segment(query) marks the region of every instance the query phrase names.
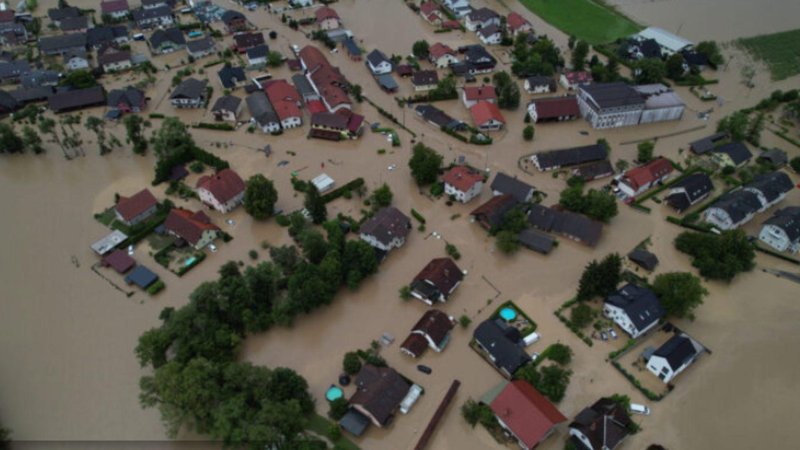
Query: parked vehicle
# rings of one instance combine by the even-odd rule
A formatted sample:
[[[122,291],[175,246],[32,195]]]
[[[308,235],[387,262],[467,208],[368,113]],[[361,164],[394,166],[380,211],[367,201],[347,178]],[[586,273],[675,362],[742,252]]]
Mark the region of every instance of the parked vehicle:
[[[136,41],[144,41],[145,39],[145,38],[144,34],[140,33],[138,33],[133,35],[133,39]]]
[[[617,333],[612,329],[614,328],[610,328],[609,327],[608,332],[612,339],[617,339],[618,337]]]
[[[212,243],[208,245],[209,250],[213,253],[217,252],[217,248],[215,244]]]
[[[418,365],[417,368],[420,372],[422,372],[426,374],[430,374],[432,373],[432,369],[430,367],[423,365]]]
[[[649,408],[649,407],[639,404],[631,403],[630,406],[630,411],[637,414],[648,415],[652,414]]]
[[[606,332],[605,331],[601,331],[600,334],[601,340],[606,341],[608,340],[608,336]]]
[[[531,359],[534,363],[539,357],[541,355],[537,352],[533,352],[531,355]]]
[[[129,254],[131,257],[134,253],[134,247],[133,245],[129,245],[127,249],[128,256]]]

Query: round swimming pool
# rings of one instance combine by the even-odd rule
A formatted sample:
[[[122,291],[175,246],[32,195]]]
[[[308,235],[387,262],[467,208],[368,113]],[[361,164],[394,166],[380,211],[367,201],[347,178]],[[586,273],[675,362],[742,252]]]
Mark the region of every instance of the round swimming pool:
[[[517,313],[514,309],[509,307],[506,307],[501,310],[499,314],[501,318],[507,321],[511,321],[515,319],[517,317]]]
[[[336,386],[332,385],[331,386],[327,391],[326,394],[326,399],[329,401],[333,401],[343,397],[343,393],[342,389]]]

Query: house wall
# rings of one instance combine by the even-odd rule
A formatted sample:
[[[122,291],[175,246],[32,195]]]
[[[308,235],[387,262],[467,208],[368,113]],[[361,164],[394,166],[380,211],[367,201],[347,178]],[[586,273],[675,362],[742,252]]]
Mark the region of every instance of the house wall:
[[[229,212],[242,203],[244,195],[244,191],[238,194],[227,202],[225,203],[221,203],[215,198],[211,192],[204,188],[200,188],[196,191],[202,202],[210,206],[220,212],[225,213]]]
[[[289,129],[299,127],[302,125],[302,121],[301,117],[295,116],[294,117],[290,117],[285,119],[281,121],[281,127],[284,129]]]
[[[519,447],[525,450],[531,450],[527,446],[502,420],[501,418],[495,415],[496,418],[501,427],[507,431],[514,439]]]
[[[161,26],[165,27],[170,26],[175,22],[172,16],[162,16],[160,17],[143,19],[137,22],[138,26],[141,28],[153,28]]]
[[[476,124],[478,128],[483,131],[496,131],[501,130],[504,124],[500,122],[492,119],[488,121],[481,124]]]
[[[188,52],[190,56],[191,56],[196,59],[202,58],[210,55],[214,53],[215,53],[216,49],[214,46],[210,47],[210,48],[196,52]]]
[[[115,210],[115,214],[117,219],[129,226],[132,226],[140,223],[152,216],[157,210],[158,205],[155,205],[136,216],[129,221],[125,221],[121,215]]]
[[[171,99],[170,101],[173,106],[179,108],[199,108],[203,107],[204,102],[204,98],[190,99],[179,98],[177,99]]]
[[[412,290],[411,293],[412,296],[418,299],[424,303],[430,306],[434,305],[433,304],[433,301],[419,292],[415,290]]]
[[[436,88],[438,86],[435,84],[431,85],[415,85],[414,87],[416,92],[432,90]]]
[[[126,18],[129,14],[129,11],[117,11],[109,14],[109,16],[113,18],[114,19],[122,19]]]
[[[103,65],[103,70],[106,72],[111,72],[124,70],[132,68],[131,60],[126,60],[112,63],[108,63]]]
[[[651,372],[665,383],[669,383],[678,373],[673,371],[672,369],[665,358],[658,356],[651,356],[648,362],[647,367]]]
[[[217,235],[217,231],[213,230],[205,230],[201,237],[198,241],[194,246],[195,249],[199,250],[205,247],[216,239]]]
[[[629,106],[618,108],[595,109],[594,103],[591,99],[585,92],[581,91],[578,97],[578,103],[581,115],[596,129],[614,128],[639,124],[643,109],[641,106]]]
[[[524,83],[524,89],[529,93],[534,94],[549,93],[550,89],[549,85],[540,85],[531,87],[529,82],[527,79]]]
[[[502,39],[502,37],[500,33],[496,33],[486,37],[482,36],[484,35],[479,35],[479,37],[480,41],[486,45],[496,45],[500,43]]]
[[[655,109],[645,109],[642,114],[640,121],[641,124],[666,121],[681,120],[684,110],[684,105],[672,107]]]
[[[640,330],[634,325],[625,311],[611,304],[604,304],[603,312],[605,316],[612,320],[624,331],[630,335],[634,339],[644,334],[658,324],[658,320],[657,319],[653,321],[644,328]]]
[[[463,203],[467,203],[474,198],[480,195],[483,186],[483,182],[478,182],[473,185],[467,192],[458,190],[453,186],[445,182],[445,193],[449,196],[453,196],[459,201]]]
[[[363,405],[359,404],[351,404],[351,406],[364,415],[369,418],[374,425],[382,429],[382,425],[377,420]]]
[[[319,28],[322,30],[331,30],[336,29],[340,27],[340,22],[338,19],[334,18],[328,18],[323,21],[319,24]]]
[[[740,223],[734,223],[726,211],[720,208],[710,207],[703,214],[705,222],[709,223],[722,230],[727,230],[735,228],[744,223],[752,219],[752,214],[748,215]]]
[[[68,61],[67,65],[67,69],[71,71],[76,70],[84,69],[89,67],[89,64],[87,60],[82,58],[73,58]]]
[[[455,56],[447,54],[440,57],[434,62],[437,68],[447,68],[451,64],[457,63],[458,59]]]
[[[595,450],[590,441],[588,437],[586,436],[580,431],[574,428],[569,428],[569,434],[577,438],[587,449],[591,450]]]
[[[519,28],[515,30],[512,31],[513,38],[520,34],[523,33],[529,33],[531,32],[533,28],[530,24],[524,24]]]
[[[390,243],[385,244],[377,240],[374,236],[363,233],[361,233],[360,238],[372,246],[380,249],[387,252],[395,248],[399,248],[405,243],[405,239],[399,237],[395,237]]]
[[[798,252],[798,242],[792,243],[783,229],[774,225],[768,225],[763,226],[759,234],[759,239],[776,250],[781,252],[789,250],[793,253]]]
[[[368,61],[368,65],[373,74],[377,75],[390,73],[392,70],[392,65],[385,61],[383,61],[375,67],[371,62]]]

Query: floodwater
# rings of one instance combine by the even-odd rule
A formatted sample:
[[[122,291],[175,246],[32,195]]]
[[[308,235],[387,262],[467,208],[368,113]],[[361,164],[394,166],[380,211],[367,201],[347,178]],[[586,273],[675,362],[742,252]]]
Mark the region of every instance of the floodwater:
[[[573,294],[584,264],[613,251],[625,253],[648,236],[661,262],[658,272],[691,270],[688,258],[673,249],[672,240],[681,230],[665,221],[666,210],[654,203],[651,216],[622,206],[594,250],[564,239],[549,257],[523,251],[511,257],[498,254],[486,233],[468,221],[468,212],[491,195],[487,192],[468,205],[449,206],[420,194],[409,175],[410,134],[399,130],[402,146],[393,149],[383,136],[367,133],[360,141],[337,143],[305,139],[305,127],[273,138],[240,130],[230,133],[193,129],[196,141],[227,160],[244,178],[259,172],[274,180],[280,194],[277,206],[289,212],[302,206],[302,199],[292,193],[290,172],[308,180],[325,171],[341,185],[361,175],[370,189],[388,183],[402,212],[414,208],[427,218],[427,232],[413,231],[405,247],[391,253],[378,272],[355,292],[343,290],[332,305],[300,318],[293,328],[277,329],[247,339],[241,357],[254,363],[295,368],[308,380],[320,413],[326,413],[324,391],[336,380],[344,352],[365,347],[386,332],[397,340],[381,352],[391,365],[427,390],[409,414],[401,416],[386,430],[371,429],[358,442],[363,449],[392,450],[412,448],[454,378],[463,384],[431,443],[432,450],[502,448],[480,427],[470,429],[457,410],[468,397],[477,398],[502,378],[466,345],[475,326],[501,302],[511,298],[538,323],[542,340],[530,348],[539,352],[552,342],[568,343],[575,352],[572,382],[559,408],[569,418],[601,396],[621,392],[650,405],[654,415],[640,419],[644,431],[631,438],[627,448],[643,448],[652,443],[683,449],[777,447],[788,441],[797,398],[800,361],[788,350],[800,346],[798,285],[759,271],[763,267],[797,271],[796,267],[759,254],[758,268],[729,284],[706,283],[711,294],[697,311],[697,321],[677,323],[715,352],[678,380],[676,390],[660,403],[648,402],[604,360],[611,347],[601,343],[589,348],[576,338],[551,313]],[[122,149],[100,158],[90,133],[84,135],[86,156],[66,161],[52,142],[45,156],[23,155],[0,158],[0,202],[6,212],[0,224],[0,282],[4,287],[0,325],[5,336],[0,342],[0,416],[16,440],[30,441],[19,448],[108,448],[114,440],[120,448],[214,448],[210,444],[166,443],[157,410],[142,410],[138,403],[138,379],[143,373],[132,354],[139,334],[157,324],[158,312],[165,306],[182,306],[197,283],[214,277],[219,266],[229,260],[249,261],[247,252],[265,241],[277,246],[290,242],[286,232],[272,221],[256,224],[240,209],[228,216],[209,213],[234,239],[181,279],[165,271],[148,255],[137,252],[135,257],[163,277],[168,289],[153,299],[140,292],[127,299],[89,269],[96,260],[88,246],[107,232],[91,215],[113,203],[114,193],[129,194],[150,184],[153,160]],[[597,132],[581,121],[537,126],[533,144],[521,140],[523,111],[505,112],[509,127],[488,147],[467,146],[423,123],[408,109],[404,121],[422,141],[440,151],[448,162],[463,154],[471,165],[519,176],[550,196],[543,203],[552,204],[565,183],[549,174],[527,174],[516,165],[519,158],[534,151],[591,143],[603,136],[613,145],[612,160],[635,158],[635,146],[620,143],[706,126],[702,129],[658,140],[655,153],[681,160],[688,142],[713,131],[713,121],[736,109],[753,104],[774,89],[796,86],[797,78],[770,85],[767,74],[757,74],[755,89],[744,89],[739,78],[739,58],[721,71],[714,92],[726,100],[723,105],[702,103],[684,89],[677,90],[689,106],[681,122]],[[470,274],[443,310],[454,316],[469,315],[474,323],[468,330],[456,329],[449,347],[441,354],[429,352],[418,361],[402,356],[397,347],[427,307],[417,301],[403,302],[396,293],[430,258],[444,255],[445,241],[455,244],[463,255],[457,264]],[[334,6],[368,51],[377,47],[387,53],[406,54],[416,39],[441,40],[454,46],[476,38],[458,33],[436,34],[400,2],[342,0]],[[329,58],[374,101],[403,119],[394,99],[380,91],[364,67],[340,53]],[[164,99],[174,71],[160,73],[158,83],[148,91],[152,111],[180,117],[186,122],[211,120],[207,111],[174,111]],[[271,45],[285,52],[291,44],[307,42],[301,33],[282,27],[276,18],[261,11],[247,14],[262,30],[274,28],[281,34]],[[358,216],[362,206],[357,198],[336,200],[328,210]],[[547,450],[563,448],[565,425],[541,447]],[[541,30],[567,41],[516,4],[512,5]],[[355,107],[371,121],[387,122],[367,103]],[[468,118],[462,105],[455,101],[441,105],[455,116]],[[769,132],[764,132],[764,145],[781,147],[798,154]],[[180,62],[181,55],[154,58],[157,67]],[[695,112],[714,108],[711,124],[696,118]],[[217,98],[223,92],[215,73],[207,72]],[[122,125],[107,125],[107,131],[125,141]],[[415,371],[418,362],[434,368],[431,376]],[[267,159],[257,149],[271,143],[274,154]],[[400,80],[402,96],[411,93],[410,80]],[[785,204],[800,204],[800,193],[794,191]],[[120,76],[111,85],[125,85],[131,76]],[[284,67],[273,72],[277,78],[291,75]],[[180,439],[193,441],[202,438],[186,432]],[[199,209],[196,201],[177,203]],[[163,199],[163,186],[152,190]],[[103,272],[120,283],[122,278]]]

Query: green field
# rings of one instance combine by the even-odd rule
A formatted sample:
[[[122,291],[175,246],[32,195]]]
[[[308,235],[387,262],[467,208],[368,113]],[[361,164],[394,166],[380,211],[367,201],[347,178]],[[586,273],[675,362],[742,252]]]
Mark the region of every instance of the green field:
[[[523,5],[545,21],[569,35],[582,39],[593,45],[611,42],[621,37],[626,37],[639,31],[643,28],[624,15],[602,4],[589,0],[519,0]]]
[[[782,80],[800,73],[800,29],[741,39],[737,42],[757,59],[761,60],[768,66],[773,80]]]

